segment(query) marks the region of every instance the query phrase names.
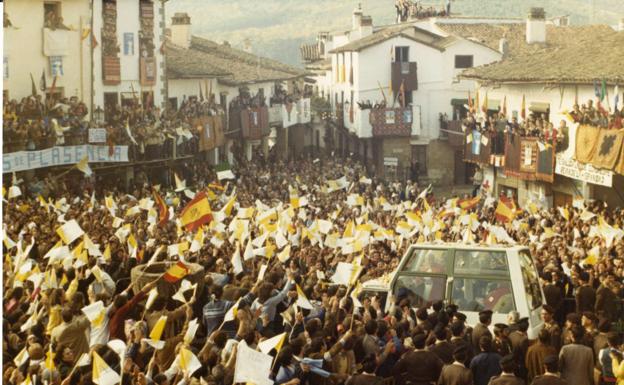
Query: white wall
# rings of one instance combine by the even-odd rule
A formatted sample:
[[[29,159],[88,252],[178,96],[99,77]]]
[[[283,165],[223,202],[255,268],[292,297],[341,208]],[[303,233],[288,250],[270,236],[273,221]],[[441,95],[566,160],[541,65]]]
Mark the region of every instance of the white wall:
[[[156,58],[157,68],[156,85],[141,87],[140,83],[139,60],[140,50],[138,38],[140,29],[139,10],[139,0],[126,0],[117,2],[117,38],[120,49],[119,56],[121,64],[121,82],[117,85],[104,85],[102,79],[102,41],[101,32],[103,23],[102,12],[102,0],[94,0],[93,4],[94,24],[94,30],[98,45],[94,51],[94,105],[104,107],[104,92],[132,92],[132,86],[137,93],[150,91],[154,92],[154,106],[164,106],[165,88],[164,73],[164,56],[160,51],[164,37],[161,23],[164,10],[161,1],[154,1],[154,54]],[[135,41],[135,54],[131,56],[125,56],[123,50],[124,34],[128,32],[133,32]]]
[[[50,71],[49,58],[43,55],[44,2],[40,0],[9,0],[4,3],[4,10],[8,15],[13,27],[4,28],[4,55],[8,57],[9,78],[4,79],[3,90],[8,90],[10,99],[20,99],[31,95],[31,73],[35,81],[39,94],[39,81],[45,68],[47,86],[51,87],[53,79]],[[88,1],[80,0],[66,0],[61,3],[61,12],[65,25],[75,30],[69,32],[69,44],[68,55],[63,58],[64,75],[57,78],[56,87],[62,87],[66,97],[76,96],[89,106],[91,61],[90,54],[90,39],[80,40],[80,33],[81,22],[85,29],[89,27],[90,14]]]
[[[353,54],[355,100],[360,101],[369,100],[373,103],[383,100],[381,85],[390,105],[397,96],[390,93],[391,69],[391,48],[398,46],[410,46],[410,61],[417,62],[418,90],[412,91],[413,106],[420,106],[422,130],[420,135],[424,138],[432,139],[439,137],[439,113],[447,113],[450,117],[452,113],[451,98],[467,98],[468,90],[474,90],[474,82],[465,80],[460,81],[456,79],[460,71],[454,68],[455,55],[474,55],[474,65],[480,65],[499,60],[501,55],[497,52],[474,42],[462,40],[442,51],[403,37],[396,37]],[[367,114],[363,114],[356,108],[354,129],[361,138],[370,137],[372,133]],[[348,84],[334,84],[333,88],[334,92],[345,91],[346,98],[351,88]]]
[[[202,79],[168,79],[168,98],[178,98],[178,107],[186,95],[186,99],[192,96],[199,97],[199,88],[201,84],[202,93],[206,99],[206,87],[215,95],[215,99],[218,104],[219,98],[218,87],[216,79],[204,78]]]

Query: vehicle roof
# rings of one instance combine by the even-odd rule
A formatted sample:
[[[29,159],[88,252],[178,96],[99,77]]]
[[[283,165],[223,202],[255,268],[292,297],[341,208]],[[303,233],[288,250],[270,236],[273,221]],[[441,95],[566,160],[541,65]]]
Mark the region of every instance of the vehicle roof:
[[[525,246],[521,246],[515,245],[511,246],[501,245],[489,246],[491,245],[468,245],[460,243],[454,243],[434,244],[425,243],[421,244],[414,244],[409,246],[408,252],[414,249],[455,249],[466,250],[489,251],[514,251],[529,250],[529,248]]]

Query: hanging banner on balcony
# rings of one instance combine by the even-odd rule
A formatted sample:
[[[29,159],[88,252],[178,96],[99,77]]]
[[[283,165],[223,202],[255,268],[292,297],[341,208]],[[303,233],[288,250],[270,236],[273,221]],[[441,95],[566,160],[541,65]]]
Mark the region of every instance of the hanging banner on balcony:
[[[87,154],[91,163],[107,162],[128,162],[128,146],[113,146],[112,149],[108,146],[100,145],[79,145],[75,146],[58,146],[38,151],[22,151],[3,154],[3,173],[14,172],[47,167],[77,164]]]
[[[505,135],[505,142],[504,168],[505,174],[523,180],[539,180],[553,183],[554,179],[554,147],[550,144],[541,142],[536,138],[521,137],[518,135]]]
[[[568,158],[564,158],[562,154],[556,155],[555,173],[561,175],[574,179],[594,184],[608,187],[612,187],[613,172],[604,170],[600,170],[595,168],[589,164],[583,164],[573,159]]]
[[[289,127],[297,123],[297,111],[296,104],[292,103],[283,103],[282,106],[282,120],[284,128]]]
[[[298,108],[298,123],[309,123],[311,120],[310,98],[305,98],[303,99],[302,99],[297,102]]]
[[[475,163],[486,164],[490,162],[491,148],[491,141],[488,133],[482,133],[476,130],[473,130],[466,135],[465,150],[464,148],[465,157],[465,161]]]

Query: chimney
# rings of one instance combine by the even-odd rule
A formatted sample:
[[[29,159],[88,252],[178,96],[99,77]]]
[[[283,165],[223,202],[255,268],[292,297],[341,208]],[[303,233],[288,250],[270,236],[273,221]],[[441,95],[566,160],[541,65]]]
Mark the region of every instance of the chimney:
[[[186,49],[190,48],[191,38],[191,23],[189,15],[186,13],[177,13],[172,17],[171,34],[171,42],[176,45]]]
[[[361,38],[371,35],[372,35],[373,31],[373,24],[372,17],[368,15],[361,17],[361,21],[359,31],[360,29],[360,34]]]
[[[352,30],[357,30],[361,27],[362,17],[363,13],[361,8],[361,4],[359,4],[357,8],[353,11],[352,18]]]
[[[620,31],[620,32],[624,31],[624,18],[621,18],[618,25],[618,31]]]
[[[509,49],[509,45],[507,40],[504,35],[500,40],[499,43],[499,51],[502,55],[502,58],[505,58],[508,54]]]
[[[539,43],[546,43],[546,31],[545,12],[543,8],[537,7],[530,8],[531,9],[526,22],[526,41],[528,44]]]

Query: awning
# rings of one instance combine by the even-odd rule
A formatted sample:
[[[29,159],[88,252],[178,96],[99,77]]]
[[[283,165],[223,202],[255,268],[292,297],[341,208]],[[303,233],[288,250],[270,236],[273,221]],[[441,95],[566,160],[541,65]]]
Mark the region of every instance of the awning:
[[[468,99],[451,99],[451,105],[455,106],[459,106],[468,105]]]
[[[529,109],[530,111],[537,112],[546,112],[550,109],[550,105],[549,103],[539,102],[531,102]]]

